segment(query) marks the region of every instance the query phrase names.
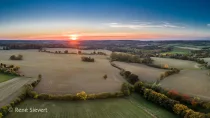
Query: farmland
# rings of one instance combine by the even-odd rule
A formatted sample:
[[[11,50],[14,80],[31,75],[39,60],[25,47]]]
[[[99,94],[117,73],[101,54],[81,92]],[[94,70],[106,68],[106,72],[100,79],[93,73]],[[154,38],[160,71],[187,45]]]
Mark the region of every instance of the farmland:
[[[176,116],[162,108],[160,108],[154,104],[147,101],[143,98],[138,95],[135,94],[128,98],[109,99],[99,100],[89,101],[75,102],[55,101],[51,101],[33,100],[29,99],[19,105],[17,108],[31,108],[32,105],[34,109],[35,108],[47,108],[49,112],[45,113],[16,113],[14,112],[8,115],[6,118],[21,118],[26,117],[35,118],[39,117],[52,118],[67,118],[71,116],[73,118],[108,118],[106,117],[114,118],[112,117],[119,118],[126,118],[130,117],[135,118],[151,118],[155,117],[168,118],[176,118]]]
[[[40,74],[42,74],[43,78],[42,80],[35,89],[37,92],[42,93],[60,94],[75,93],[85,90],[85,92],[89,93],[110,92],[119,91],[121,86],[122,82],[125,81],[119,74],[119,70],[113,67],[109,63],[108,56],[98,55],[90,56],[95,58],[95,62],[91,63],[81,62],[81,55],[71,54],[62,54],[64,55],[39,52],[36,50],[13,50],[11,51],[0,51],[0,56],[1,62],[8,64],[13,64],[21,67],[20,71],[27,76],[32,77],[36,77]],[[9,56],[14,54],[15,55],[19,54],[23,54],[23,60],[17,61],[8,60]],[[107,79],[102,79],[105,74],[107,75]]]
[[[170,89],[179,91],[180,92],[190,94],[188,95],[198,96],[198,97],[210,100],[210,92],[209,94],[210,88],[209,84],[210,82],[210,76],[207,75],[208,71],[206,70],[183,70],[178,74],[176,74],[172,76],[167,77],[167,78],[160,82],[160,83],[162,87]]]
[[[152,57],[153,61],[154,59],[153,63],[156,65],[162,65],[160,66],[168,65],[168,67],[170,67],[182,69],[187,69],[192,70],[196,69],[194,70],[200,69],[200,64],[197,63],[192,61],[182,60],[176,59],[164,58]]]
[[[0,83],[6,81],[7,81],[15,77],[16,76],[6,75],[4,74],[0,74]]]
[[[128,71],[130,71],[135,74],[138,75],[140,80],[150,82],[156,82],[156,81],[161,73],[167,71],[163,69],[159,69],[147,66],[142,64],[130,63],[121,62],[115,61],[114,63],[120,67]]]

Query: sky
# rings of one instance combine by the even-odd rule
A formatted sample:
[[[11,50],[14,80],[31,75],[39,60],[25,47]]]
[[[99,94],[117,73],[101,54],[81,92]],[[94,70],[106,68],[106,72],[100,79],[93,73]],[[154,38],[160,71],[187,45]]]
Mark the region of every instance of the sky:
[[[87,40],[105,40],[134,39],[138,40],[161,39],[168,39],[166,40],[175,39],[210,39],[210,0],[0,0],[0,39],[8,40],[10,39],[49,40],[66,40],[70,39]]]

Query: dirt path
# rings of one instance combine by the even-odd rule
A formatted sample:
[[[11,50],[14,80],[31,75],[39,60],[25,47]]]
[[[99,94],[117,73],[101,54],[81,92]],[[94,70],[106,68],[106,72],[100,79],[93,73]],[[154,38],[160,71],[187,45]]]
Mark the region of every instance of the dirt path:
[[[8,103],[9,103],[15,98],[24,90],[23,86],[34,81],[35,80],[37,79],[31,78],[22,77],[18,77],[13,79],[12,79],[8,81],[1,83],[0,84],[0,107],[7,104]]]

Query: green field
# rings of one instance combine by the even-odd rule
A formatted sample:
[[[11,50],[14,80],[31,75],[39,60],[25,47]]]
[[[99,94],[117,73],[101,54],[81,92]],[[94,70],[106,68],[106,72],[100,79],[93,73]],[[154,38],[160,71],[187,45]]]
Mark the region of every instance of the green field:
[[[164,55],[167,54],[189,54],[191,50],[190,49],[186,49],[177,47],[174,47],[172,51],[168,52],[160,53]]]
[[[8,75],[2,74],[0,74],[0,83],[11,79],[15,77],[15,76]]]
[[[176,118],[176,116],[170,112],[165,110],[165,109],[159,107],[152,103],[147,101],[143,98],[138,95],[135,94],[128,98],[108,99],[101,100],[87,101],[70,102],[72,101],[67,102],[65,101],[50,101],[36,100],[28,99],[16,107],[19,108],[47,108],[49,112],[45,113],[20,113],[14,112],[9,114],[6,118],[152,118],[156,117],[161,118]]]

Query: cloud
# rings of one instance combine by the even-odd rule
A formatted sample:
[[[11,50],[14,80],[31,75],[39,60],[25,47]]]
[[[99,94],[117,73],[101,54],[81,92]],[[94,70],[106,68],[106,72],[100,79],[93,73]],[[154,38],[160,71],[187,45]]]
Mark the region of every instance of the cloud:
[[[133,22],[131,23],[126,23],[128,24],[124,23],[111,23],[107,24],[111,27],[118,28],[129,28],[134,29],[149,28],[186,28],[183,26],[174,24],[167,22],[156,23],[150,22]]]
[[[208,27],[210,27],[210,24],[207,24]]]

